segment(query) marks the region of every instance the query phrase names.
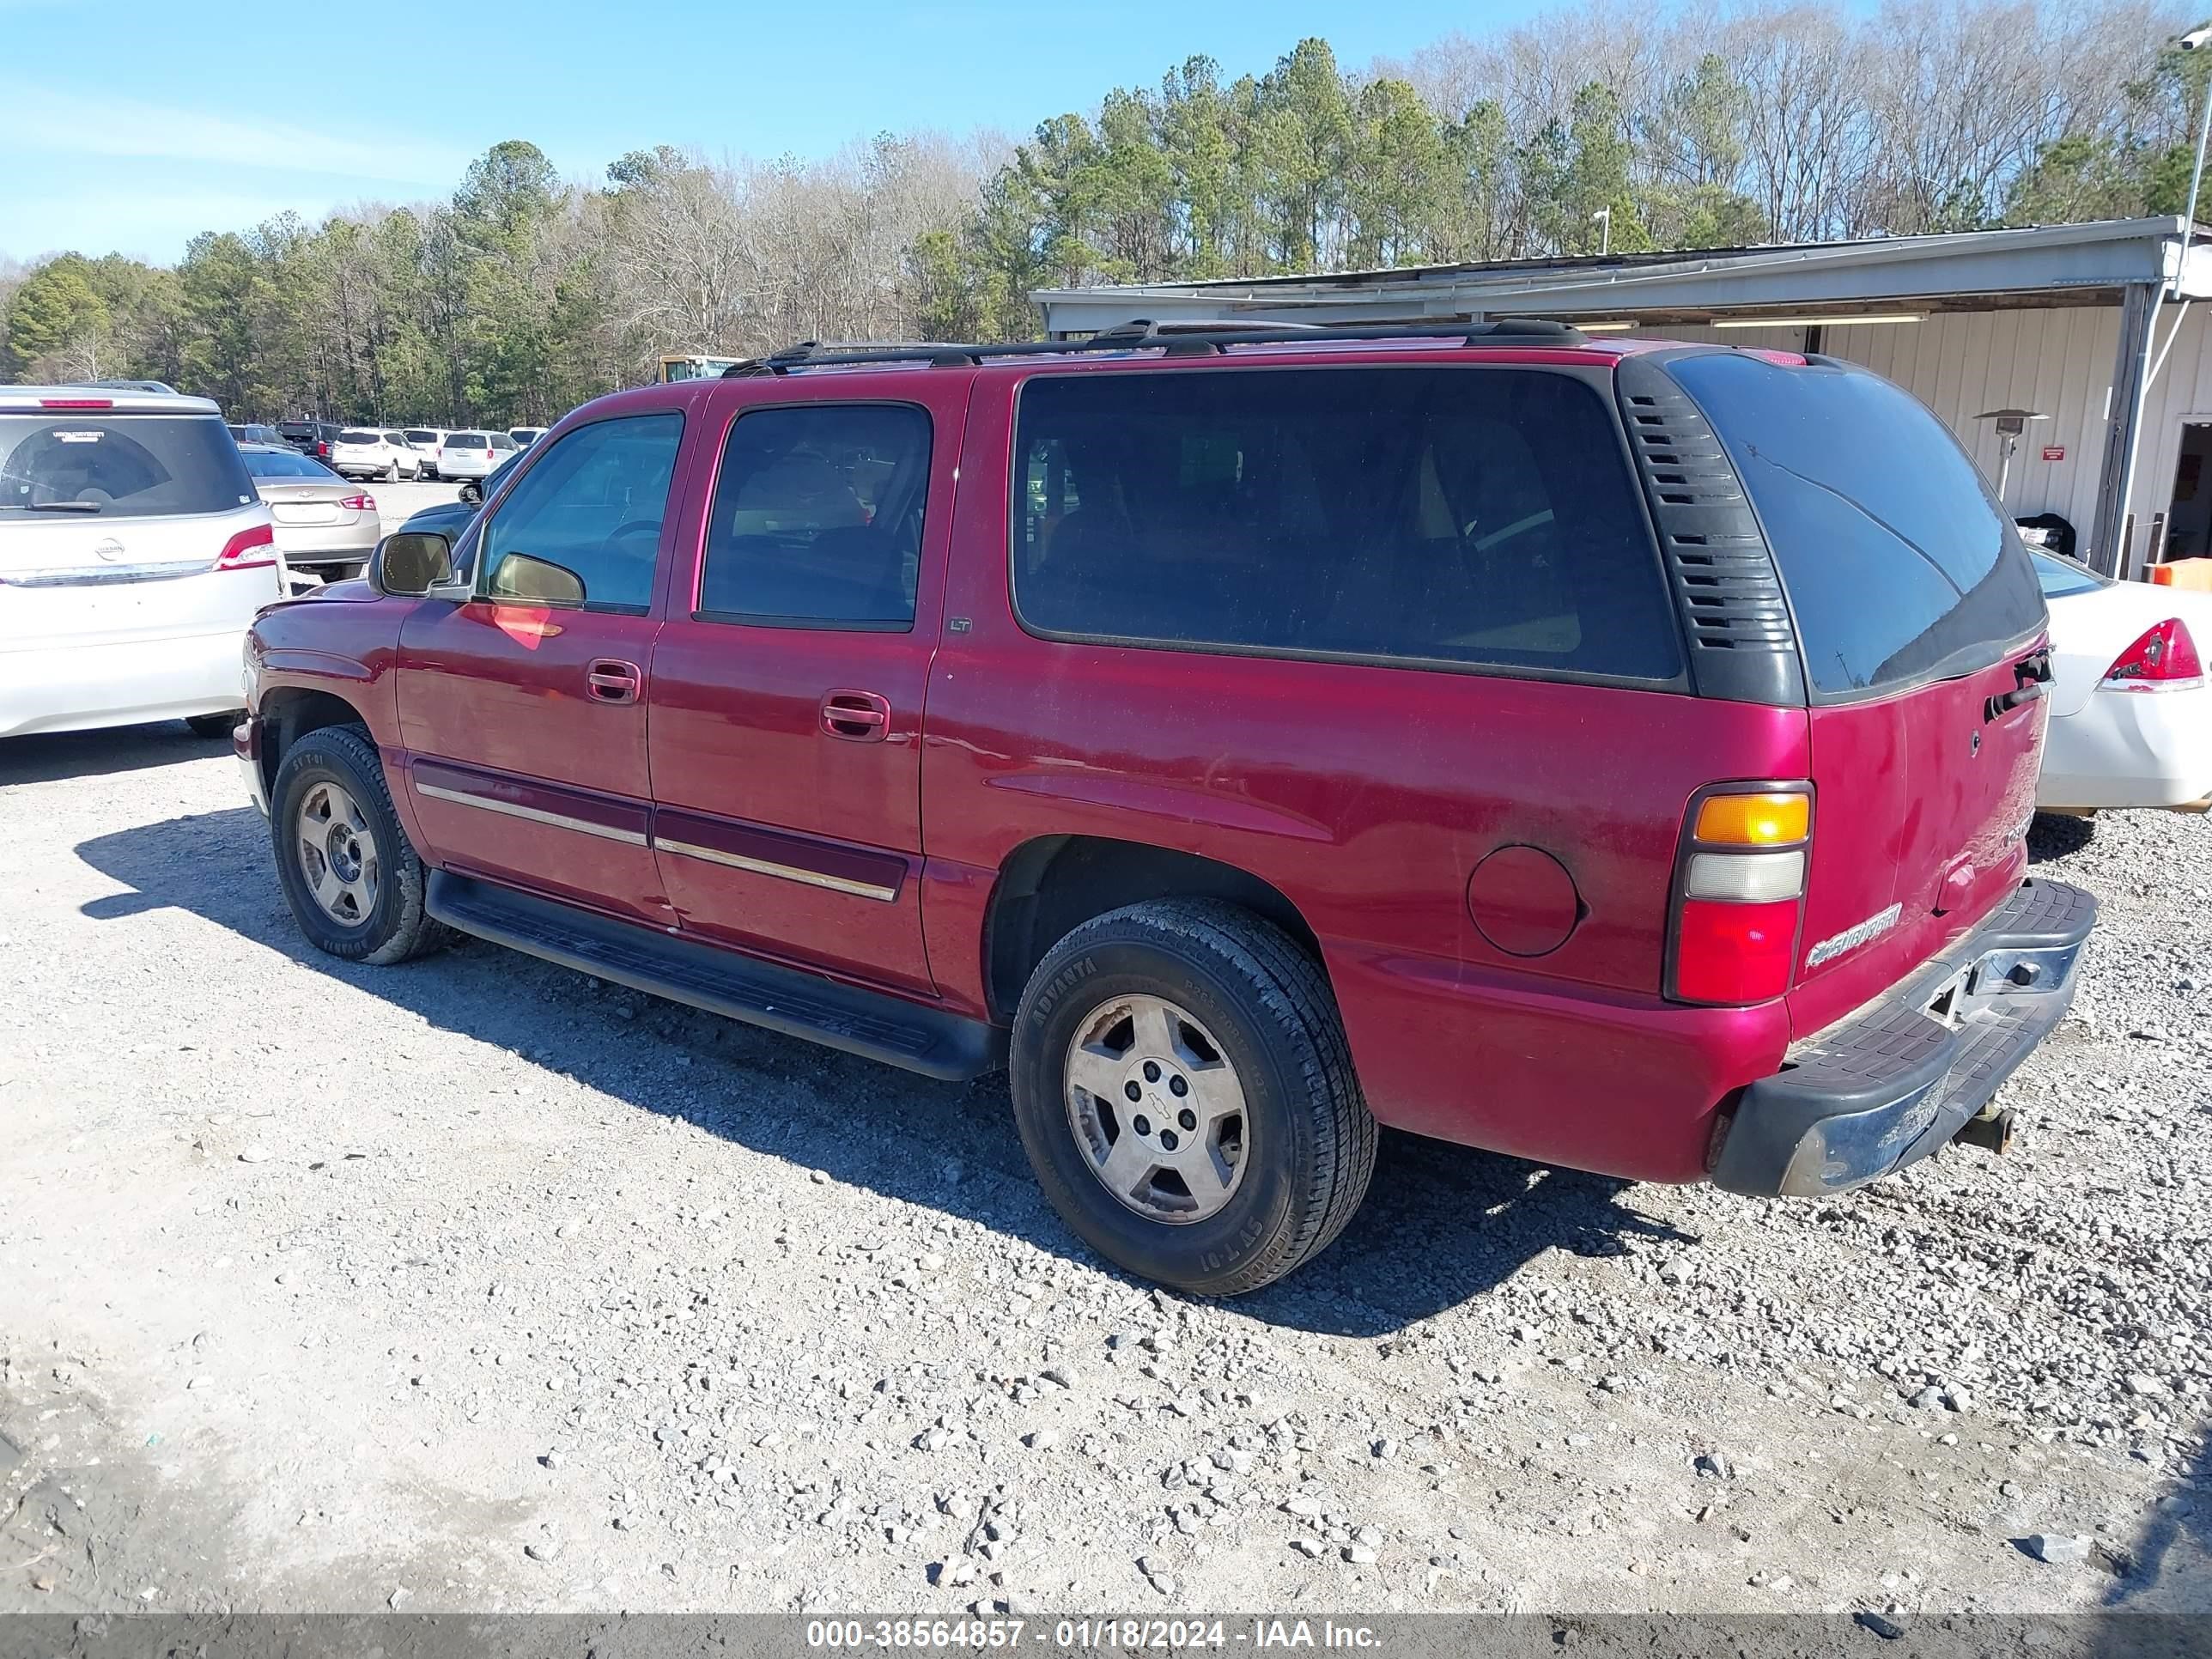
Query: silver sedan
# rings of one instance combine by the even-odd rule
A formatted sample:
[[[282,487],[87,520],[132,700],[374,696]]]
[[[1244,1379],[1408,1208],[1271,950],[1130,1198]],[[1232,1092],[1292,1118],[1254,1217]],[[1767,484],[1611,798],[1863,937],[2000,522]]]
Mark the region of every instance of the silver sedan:
[[[239,447],[260,499],[270,507],[277,547],[292,577],[308,575],[327,582],[362,574],[380,537],[380,520],[374,501],[358,483],[349,482],[318,461],[287,447],[242,444]]]

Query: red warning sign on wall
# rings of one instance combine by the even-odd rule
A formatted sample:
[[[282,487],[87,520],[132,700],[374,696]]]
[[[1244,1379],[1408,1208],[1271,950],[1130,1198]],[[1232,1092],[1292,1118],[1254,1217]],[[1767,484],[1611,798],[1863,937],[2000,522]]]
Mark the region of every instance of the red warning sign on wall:
[[[2064,460],[2066,453],[2063,446],[2044,446],[2041,451],[2041,459],[2046,462],[2060,462]]]

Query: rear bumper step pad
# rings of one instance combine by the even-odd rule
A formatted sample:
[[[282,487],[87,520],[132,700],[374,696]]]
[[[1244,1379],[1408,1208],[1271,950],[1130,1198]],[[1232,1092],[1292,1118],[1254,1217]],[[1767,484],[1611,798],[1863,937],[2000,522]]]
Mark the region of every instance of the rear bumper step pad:
[[[2065,884],[2029,878],[1972,933],[1926,964],[1892,994],[1794,1048],[1784,1070],[1745,1089],[1710,1176],[1728,1190],[1761,1195],[1818,1195],[1880,1178],[1948,1145],[2064,1014],[2074,996],[2080,948],[2094,927],[2098,904],[2090,894]]]

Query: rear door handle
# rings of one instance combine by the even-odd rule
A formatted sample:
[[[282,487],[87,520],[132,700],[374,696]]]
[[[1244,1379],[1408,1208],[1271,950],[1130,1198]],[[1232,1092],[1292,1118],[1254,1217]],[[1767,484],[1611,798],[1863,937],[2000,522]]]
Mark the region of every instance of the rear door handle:
[[[853,690],[835,690],[824,695],[819,708],[820,727],[827,734],[850,741],[870,742],[883,741],[889,734],[891,714],[889,700],[876,693]]]
[[[592,701],[613,704],[626,704],[636,702],[641,685],[642,673],[636,665],[618,659],[598,659],[589,663],[586,677],[588,696]]]

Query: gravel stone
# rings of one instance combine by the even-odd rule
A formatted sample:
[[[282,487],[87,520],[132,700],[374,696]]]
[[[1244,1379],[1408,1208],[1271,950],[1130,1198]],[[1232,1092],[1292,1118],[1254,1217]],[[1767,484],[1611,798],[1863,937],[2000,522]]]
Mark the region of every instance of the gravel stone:
[[[2124,813],[2034,832],[2033,873],[2082,883],[2104,902],[2074,1009],[1996,1098],[2021,1118],[2011,1155],[1954,1148],[1863,1190],[1762,1204],[1698,1186],[1637,1185],[1391,1136],[1369,1206],[1334,1247],[1285,1284],[1229,1304],[1182,1297],[1106,1269],[1034,1191],[998,1077],[946,1086],[605,986],[538,960],[470,942],[392,971],[322,958],[301,944],[269,870],[269,834],[227,754],[205,754],[179,726],[0,744],[0,969],[15,990],[0,1005],[0,1563],[23,1563],[0,1599],[81,1615],[142,1605],[361,1610],[410,1587],[410,1613],[555,1605],[633,1610],[1115,1606],[1171,1583],[1176,1607],[1871,1613],[1915,1629],[1966,1607],[2076,1613],[2120,1571],[2130,1605],[2198,1607],[2212,1574],[2203,1482],[2212,1479],[2212,1254],[2196,1248],[2212,1195],[2212,823]],[[210,1023],[208,985],[256,1017]],[[244,1147],[282,1169],[238,1174]]]

